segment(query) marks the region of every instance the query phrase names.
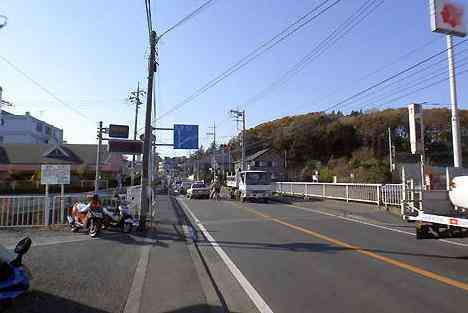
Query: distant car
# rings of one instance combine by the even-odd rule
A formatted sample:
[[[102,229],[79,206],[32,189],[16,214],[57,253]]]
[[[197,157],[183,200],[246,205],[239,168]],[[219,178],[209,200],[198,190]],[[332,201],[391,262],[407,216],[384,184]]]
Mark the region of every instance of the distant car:
[[[209,198],[209,195],[210,191],[208,186],[203,183],[193,183],[187,191],[187,195],[186,193],[187,198],[191,199],[196,198]]]

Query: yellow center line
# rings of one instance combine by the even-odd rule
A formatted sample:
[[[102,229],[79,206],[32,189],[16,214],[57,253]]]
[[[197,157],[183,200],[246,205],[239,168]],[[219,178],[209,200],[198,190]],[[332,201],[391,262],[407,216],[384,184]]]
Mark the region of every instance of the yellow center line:
[[[409,271],[420,275],[463,290],[468,292],[468,284],[421,268],[398,260],[375,253],[367,250],[358,246],[352,245],[342,241],[296,225],[281,220],[247,207],[237,204],[235,205],[242,209],[261,217],[290,228],[317,238],[354,251],[372,258],[379,260],[383,262]]]

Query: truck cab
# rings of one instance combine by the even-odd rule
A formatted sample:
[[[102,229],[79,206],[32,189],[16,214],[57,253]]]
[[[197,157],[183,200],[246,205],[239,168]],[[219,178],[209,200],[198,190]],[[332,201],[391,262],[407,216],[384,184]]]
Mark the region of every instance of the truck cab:
[[[251,199],[260,199],[266,202],[271,198],[272,192],[271,177],[269,173],[265,171],[260,171],[248,170],[239,172],[235,177],[228,178],[227,186],[231,189],[231,194],[232,194],[241,201],[245,201]]]

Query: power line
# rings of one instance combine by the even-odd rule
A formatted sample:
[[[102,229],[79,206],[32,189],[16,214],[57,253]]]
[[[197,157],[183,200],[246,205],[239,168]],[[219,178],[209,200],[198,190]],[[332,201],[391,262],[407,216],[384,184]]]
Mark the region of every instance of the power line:
[[[344,99],[335,104],[330,106],[323,111],[328,111],[332,109],[335,109],[344,104],[359,96],[384,84],[402,75],[407,72],[411,71],[411,70],[420,66],[441,55],[447,51],[447,49],[443,49],[443,50],[433,55],[428,57],[409,67],[395,74],[391,75],[391,76],[360,91],[355,94]],[[453,45],[454,47],[459,45],[465,43],[468,39],[465,39]]]
[[[407,90],[410,90],[415,87],[422,84],[422,83],[434,80],[436,78],[446,74],[446,70],[442,71],[429,77],[419,81],[416,83],[411,85],[404,88],[401,88],[392,93],[376,99],[372,101],[374,102],[379,101],[383,101],[389,97]],[[395,101],[407,96],[428,88],[441,83],[448,80],[450,77],[445,77],[421,88],[419,88],[408,93],[393,99],[389,100],[389,102]],[[458,70],[468,65],[468,61],[457,65],[457,70]],[[461,75],[467,72],[468,70],[463,70],[465,71],[457,72],[457,75]],[[379,107],[383,105],[379,105]]]
[[[298,62],[295,64],[275,81],[267,87],[252,97],[244,103],[244,107],[254,104],[271,92],[285,84],[301,71],[310,63],[316,59],[335,44],[355,27],[358,25],[380,6],[385,1],[367,0],[359,8],[324,39],[320,42]],[[219,125],[223,125],[229,118],[225,118]]]
[[[328,11],[343,0],[336,0],[332,3],[324,8],[314,15],[310,17],[309,16],[316,11],[327,4],[331,0],[324,0],[322,3],[315,7],[304,15],[267,41],[263,43],[231,66],[223,72],[205,84],[183,100],[161,115],[159,119],[178,110],[185,105],[189,103],[210,89],[260,56],[308,24],[312,21]]]
[[[284,85],[303,70],[306,66],[319,57],[328,49],[330,48],[351,31],[355,27],[359,24],[381,5],[385,1],[368,0],[355,12],[341,24],[329,35],[318,44],[298,62],[295,64],[267,87],[246,101],[246,105],[255,103],[262,99],[270,93]]]
[[[69,104],[64,101],[47,88],[45,87],[21,69],[6,58],[4,56],[0,55],[0,59],[1,59],[10,66],[17,72],[19,73],[39,88],[53,98],[58,102],[77,114],[79,115],[88,121],[91,121],[90,117],[86,115]]]
[[[411,70],[408,75],[404,76],[404,77],[389,83],[382,86],[378,89],[370,93],[365,93],[354,99],[342,107],[348,107],[353,104],[358,102],[363,101],[369,97],[392,86],[397,85],[402,82],[421,73],[437,68],[437,70],[429,72],[429,74],[437,73],[441,70],[447,67],[443,65],[441,68],[440,66],[436,67],[438,64],[447,62],[443,56],[441,59],[426,66],[421,68],[414,72],[415,68]],[[464,49],[457,55],[459,55],[468,51],[468,49]],[[462,61],[466,60],[466,58],[463,58]]]
[[[159,37],[160,38],[162,37],[179,26],[183,24],[192,18],[196,16],[202,12],[205,9],[212,5],[215,0],[209,0],[203,3],[203,4],[186,16],[184,17],[171,27],[164,31],[162,33]]]

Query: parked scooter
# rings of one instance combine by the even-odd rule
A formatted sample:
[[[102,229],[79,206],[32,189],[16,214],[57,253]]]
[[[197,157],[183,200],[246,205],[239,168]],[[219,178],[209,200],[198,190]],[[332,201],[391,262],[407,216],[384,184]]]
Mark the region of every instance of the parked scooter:
[[[74,233],[80,229],[87,229],[90,236],[94,238],[98,234],[101,229],[103,219],[103,215],[101,206],[99,200],[97,196],[93,196],[92,202],[88,205],[78,202],[73,205],[71,212],[71,216],[67,216],[67,219],[71,227],[71,229]]]
[[[15,254],[11,253],[0,245],[0,311],[2,311],[4,307],[10,305],[13,300],[25,292],[29,289],[29,282],[31,278],[31,275],[28,269],[23,265],[22,260],[23,255],[27,253],[30,247],[32,242],[30,238],[27,237],[18,242],[14,250]]]
[[[134,219],[130,212],[127,202],[122,202],[117,205],[117,209],[110,207],[103,207],[103,227],[114,227],[119,228],[122,232],[126,233],[130,233],[133,227],[134,226],[138,226],[138,223]]]

